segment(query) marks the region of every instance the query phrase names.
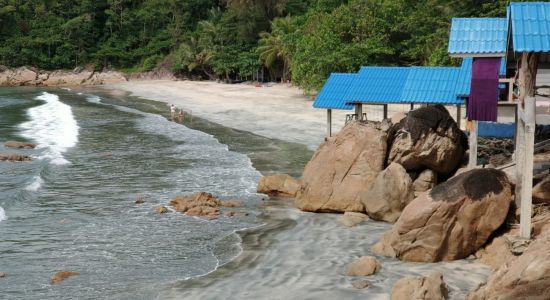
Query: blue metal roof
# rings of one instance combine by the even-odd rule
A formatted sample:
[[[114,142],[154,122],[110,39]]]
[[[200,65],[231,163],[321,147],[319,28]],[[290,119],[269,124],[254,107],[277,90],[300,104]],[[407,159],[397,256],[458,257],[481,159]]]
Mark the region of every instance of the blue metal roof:
[[[470,93],[471,83],[472,72],[472,68],[473,58],[463,58],[460,74],[457,81],[457,95],[460,97],[468,97]],[[505,58],[502,58],[499,71],[499,76],[506,76],[506,63]]]
[[[512,26],[512,30],[513,50],[516,52],[550,52],[550,2],[524,2],[520,3],[516,2],[512,2],[510,5],[510,15]]]
[[[350,87],[354,80],[358,75],[354,74],[332,73],[327,80],[315,100],[313,104],[313,108],[338,109],[348,110],[353,109],[353,105],[348,104],[345,97]]]
[[[461,69],[456,67],[411,67],[401,98],[401,102],[410,103],[428,103],[451,104],[460,104],[464,103],[463,99],[457,98],[457,84]]]
[[[449,40],[448,53],[453,56],[467,56],[486,55],[505,56],[507,49],[508,23],[506,18],[453,18]]]
[[[404,67],[361,67],[357,77],[346,96],[348,101],[352,101],[368,103],[400,103],[402,93],[408,74],[410,68]]]

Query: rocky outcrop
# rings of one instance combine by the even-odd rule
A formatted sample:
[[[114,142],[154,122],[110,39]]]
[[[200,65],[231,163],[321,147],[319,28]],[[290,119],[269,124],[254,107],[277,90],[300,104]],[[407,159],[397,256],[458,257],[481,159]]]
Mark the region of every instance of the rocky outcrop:
[[[346,276],[366,276],[371,275],[379,271],[382,267],[379,261],[375,258],[371,256],[363,256],[349,264],[346,269]]]
[[[55,273],[53,277],[51,279],[51,284],[58,284],[70,277],[71,277],[79,275],[81,274],[77,272],[65,271],[62,271]]]
[[[369,190],[372,183],[376,177],[384,168],[387,146],[387,140],[389,127],[388,123],[369,123],[351,122],[344,127],[339,134],[325,141],[317,150],[306,166],[302,178],[302,190],[298,193],[295,204],[298,208],[305,211],[320,212],[344,212],[349,211],[364,212],[365,208],[359,195]]]
[[[392,289],[391,296],[392,300],[412,299],[417,300],[443,300],[448,298],[448,288],[443,279],[443,274],[435,272],[428,277],[405,277],[396,282]]]
[[[295,197],[301,187],[297,180],[286,174],[277,174],[275,175],[265,176],[260,179],[257,186],[257,192],[273,196],[291,197]]]
[[[170,205],[173,206],[176,211],[183,213],[190,216],[195,216],[202,217],[210,219],[218,218],[220,214],[220,208],[221,202],[216,198],[212,194],[203,192],[201,192],[190,195],[179,196],[174,199],[170,201]]]
[[[437,173],[429,169],[425,169],[427,170],[422,171],[414,181],[413,184],[413,188],[415,196],[415,197],[419,195],[422,193],[427,191],[433,188],[437,183]]]
[[[13,141],[9,141],[5,142],[4,146],[8,148],[25,149],[33,149],[37,146],[35,144],[27,142]]]
[[[339,219],[340,223],[347,227],[352,227],[359,224],[364,221],[368,220],[369,219],[367,215],[362,213],[352,212],[345,212],[341,218]]]
[[[95,72],[93,69],[77,68],[72,71],[66,71],[62,70],[52,71],[37,70],[33,68],[21,67],[16,69],[0,68],[0,86],[66,86],[89,85],[94,85],[114,83],[128,81],[122,73],[114,71]]]
[[[533,187],[532,194],[532,199],[534,204],[545,204],[550,205],[550,175],[548,175],[540,182]]]
[[[398,219],[404,207],[414,199],[412,180],[403,167],[396,163],[391,163],[385,170],[378,174],[372,184],[370,189],[360,194],[361,200],[365,207],[366,211],[370,218],[393,223]]]
[[[0,161],[31,161],[32,159],[32,158],[26,155],[14,154],[0,154]]]
[[[500,299],[547,299],[550,294],[550,235],[547,234],[532,242],[523,254],[501,266],[496,272],[491,275],[487,283],[479,287],[468,295],[467,299],[471,300]]]
[[[467,147],[467,141],[465,135],[458,127],[456,123],[445,108],[440,105],[425,107],[409,112],[406,117],[392,127],[391,144],[388,156],[389,162],[395,162],[401,164],[407,171],[414,170],[430,169],[440,174],[448,174],[455,170],[459,165]]]
[[[473,253],[481,247],[495,230],[501,226],[506,218],[511,202],[511,185],[504,172],[493,169],[474,169],[458,175],[435,187],[428,193],[424,193],[410,203],[403,211],[400,217],[391,230],[379,243],[386,243],[374,247],[377,252],[385,251],[388,256],[396,256],[400,259],[408,261],[427,262],[446,261],[464,258]]]

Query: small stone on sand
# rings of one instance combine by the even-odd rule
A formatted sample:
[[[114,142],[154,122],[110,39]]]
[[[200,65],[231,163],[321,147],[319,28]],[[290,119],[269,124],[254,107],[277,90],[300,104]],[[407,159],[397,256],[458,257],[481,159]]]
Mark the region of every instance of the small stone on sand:
[[[364,289],[368,287],[369,287],[369,282],[366,280],[354,280],[356,281],[352,281],[352,286],[357,289]]]

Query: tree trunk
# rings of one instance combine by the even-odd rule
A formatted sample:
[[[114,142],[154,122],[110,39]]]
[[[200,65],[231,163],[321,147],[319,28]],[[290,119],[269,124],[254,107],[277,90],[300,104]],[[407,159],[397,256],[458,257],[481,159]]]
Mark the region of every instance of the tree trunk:
[[[519,71],[519,77],[518,79],[520,91],[519,99],[523,104],[525,97],[535,97],[536,89],[536,78],[539,60],[539,54],[530,52],[523,52],[521,59],[521,65]]]

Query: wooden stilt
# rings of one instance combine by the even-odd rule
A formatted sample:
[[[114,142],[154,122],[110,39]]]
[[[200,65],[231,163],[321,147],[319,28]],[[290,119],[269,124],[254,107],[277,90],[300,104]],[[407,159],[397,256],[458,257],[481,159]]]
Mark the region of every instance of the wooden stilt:
[[[475,168],[477,165],[477,152],[478,128],[478,122],[479,121],[476,120],[472,121],[472,130],[470,131],[469,140],[469,159],[468,168]]]
[[[531,235],[532,194],[533,168],[534,145],[535,137],[535,97],[525,97],[524,123],[524,143],[525,150],[523,154],[522,177],[520,207],[520,238],[530,239]]]
[[[327,109],[327,138],[330,138],[332,134],[332,109]]]
[[[414,103],[410,103],[410,109],[411,111],[414,110]]]
[[[357,116],[357,120],[362,120],[363,111],[362,109],[362,105],[360,102],[359,104],[355,104],[355,113]]]
[[[457,113],[457,117],[456,121],[459,129],[461,128],[461,106],[462,105],[458,104],[456,106]]]
[[[385,104],[383,106],[383,119],[388,119],[388,106],[389,105]]]

